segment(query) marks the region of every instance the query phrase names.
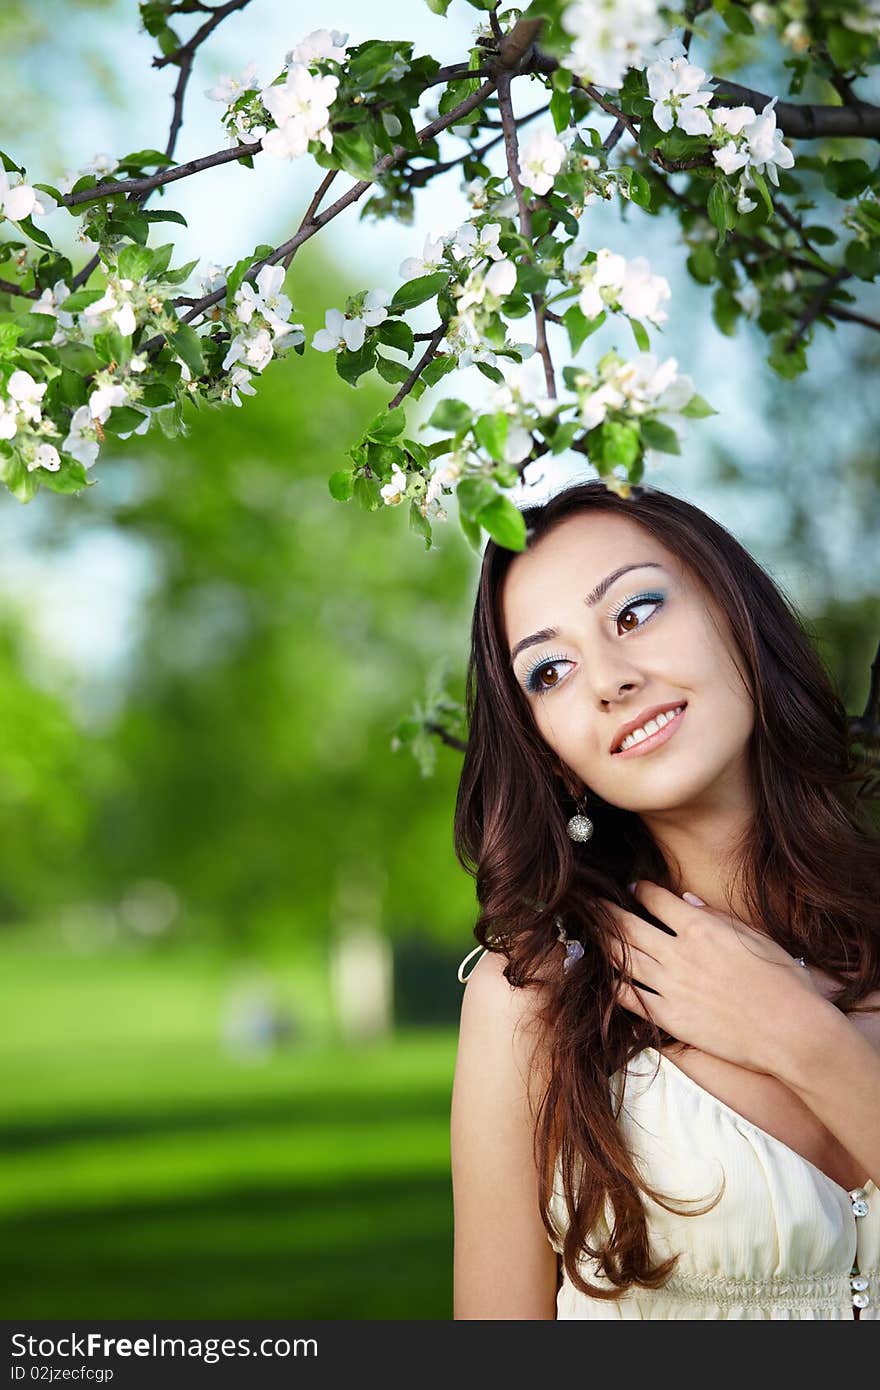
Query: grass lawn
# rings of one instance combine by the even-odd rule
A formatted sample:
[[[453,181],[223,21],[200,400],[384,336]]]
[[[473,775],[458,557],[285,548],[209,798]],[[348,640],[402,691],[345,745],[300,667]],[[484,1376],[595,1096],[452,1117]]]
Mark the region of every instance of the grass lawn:
[[[455,1047],[454,1029],[407,1030],[388,1042],[348,1047],[321,1041],[321,1028],[307,1027],[304,1041],[255,1061],[234,1060],[221,1046],[219,1028],[230,963],[206,953],[68,955],[16,932],[0,936],[0,1071],[0,1299],[6,1318],[451,1318],[452,1212],[449,1166],[449,1107]],[[303,1013],[322,988],[307,963],[285,966]]]

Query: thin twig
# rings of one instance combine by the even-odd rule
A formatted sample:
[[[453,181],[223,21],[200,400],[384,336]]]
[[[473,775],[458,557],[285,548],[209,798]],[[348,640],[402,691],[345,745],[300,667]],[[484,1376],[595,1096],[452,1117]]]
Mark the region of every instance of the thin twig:
[[[124,194],[139,195],[213,167],[256,154],[261,150],[261,141],[245,142],[158,172],[154,175],[141,178],[107,182],[79,192],[63,195],[61,202],[68,207],[74,207],[89,202]]]
[[[880,321],[838,305],[834,304],[826,307],[824,311],[827,316],[843,321],[856,323],[876,331],[880,331]]]
[[[428,732],[436,734],[444,744],[460,752],[466,752],[468,747],[467,743],[450,734],[443,726],[431,721],[426,721],[424,726]]]
[[[158,69],[170,64],[178,64],[179,73],[172,99],[173,111],[165,153],[171,158],[183,118],[183,108],[186,90],[197,50],[219,24],[230,14],[246,7],[250,0],[229,0],[212,11],[210,16],[188,41],[171,54],[153,60],[153,66]]]
[[[304,214],[300,224],[300,229],[312,221],[327,191],[337,176],[338,170],[333,169],[327,173],[314,194]],[[289,269],[295,252],[291,251],[285,258],[283,263],[285,271]]]
[[[389,403],[387,408],[389,411],[395,409],[405,398],[409,394],[425,367],[433,360],[438,346],[446,331],[446,323],[441,323],[430,336],[427,347],[415,366],[402,384],[399,390]]]
[[[28,290],[17,284],[0,278],[0,292],[13,294],[22,297],[35,300],[41,298],[41,291],[35,288]]]
[[[520,177],[517,130],[511,99],[511,74],[503,70],[498,76],[498,102],[504,129],[504,140],[508,172],[516,199],[519,212],[520,231],[524,241],[531,246],[532,242],[531,212]],[[530,296],[535,316],[536,334],[536,349],[542,358],[547,394],[554,399],[558,397],[552,360],[546,335],[544,300],[543,294],[535,293]]]
[[[504,138],[502,125],[502,133],[474,149],[468,149],[461,155],[446,161],[428,165],[424,169],[416,170],[407,181],[407,186],[411,189],[425,186],[430,180],[469,159],[479,159],[490,150],[499,144]],[[517,129],[522,128],[533,120],[547,114],[549,106],[543,106],[517,119]],[[484,128],[493,123],[482,123]]]
[[[851,273],[843,266],[834,275],[827,278],[816,290],[799,316],[794,330],[786,343],[785,352],[792,353],[808,329],[822,311],[826,301],[841,281],[849,277]]]

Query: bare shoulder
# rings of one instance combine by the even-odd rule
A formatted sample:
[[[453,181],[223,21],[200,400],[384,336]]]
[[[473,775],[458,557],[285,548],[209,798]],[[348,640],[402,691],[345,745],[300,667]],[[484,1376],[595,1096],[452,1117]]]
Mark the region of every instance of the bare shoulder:
[[[512,986],[504,974],[508,958],[499,952],[486,951],[468,977],[462,1004],[460,1028],[460,1050],[478,1046],[484,1058],[491,1057],[499,1066],[514,1063],[521,1069],[541,1060],[534,1053],[540,1042],[540,1013],[547,999],[548,984],[542,980],[522,987]]]
[[[506,957],[487,951],[469,975],[463,999],[451,1110],[451,1147],[455,1224],[455,1318],[555,1318],[556,1258],[539,1214],[535,1141],[536,1105],[543,1089],[544,1065],[539,1015],[545,987],[539,984],[513,988],[505,977]]]

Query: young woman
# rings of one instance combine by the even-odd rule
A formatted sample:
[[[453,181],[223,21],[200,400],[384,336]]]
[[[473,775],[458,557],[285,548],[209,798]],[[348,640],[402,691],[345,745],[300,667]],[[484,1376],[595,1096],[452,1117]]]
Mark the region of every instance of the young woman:
[[[456,807],[456,852],[477,883],[479,953],[464,994],[452,1104],[456,1319],[878,1319],[880,1295],[880,838],[857,794],[861,777],[848,743],[845,711],[806,631],[771,579],[724,528],[687,501],[645,486],[623,500],[599,480],[568,487],[543,507],[526,509],[527,549],[518,554],[487,543],[475,607],[468,681],[469,736]]]

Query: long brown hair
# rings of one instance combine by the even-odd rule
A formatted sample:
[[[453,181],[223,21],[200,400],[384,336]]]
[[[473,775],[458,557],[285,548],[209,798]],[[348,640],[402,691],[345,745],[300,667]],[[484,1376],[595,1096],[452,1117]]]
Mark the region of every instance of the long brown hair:
[[[511,672],[499,604],[503,580],[516,554],[487,541],[474,608],[466,696],[469,734],[458,791],[454,829],[456,855],[475,880],[480,912],[474,931],[479,944],[506,956],[505,976],[512,986],[545,985],[538,1017],[547,1082],[534,1121],[540,1209],[547,1233],[558,1239],[551,1206],[557,1160],[568,1218],[562,1249],[564,1268],[575,1287],[593,1297],[617,1299],[633,1284],[656,1289],[671,1274],[678,1256],[653,1264],[642,1193],[668,1204],[639,1174],[618,1127],[608,1080],[645,1046],[662,1047],[671,1035],[616,1004],[619,982],[608,948],[618,929],[599,897],[636,911],[626,883],[641,877],[671,887],[669,867],[639,815],[610,805],[587,788],[594,834],[587,843],[573,843],[566,822],[576,809],[562,763],[540,736],[524,693]],[[738,662],[755,704],[755,724],[748,747],[756,815],[734,853],[735,879],[754,922],[792,955],[805,956],[839,983],[833,1002],[847,1013],[880,984],[880,838],[854,788],[860,772],[847,732],[847,715],[808,630],[785,595],[725,528],[689,502],[646,485],[621,498],[600,479],[568,486],[544,505],[524,509],[529,546],[577,511],[620,513],[637,523],[683,562],[697,579],[711,574],[713,598],[728,619]],[[556,922],[561,918],[568,936],[582,940],[584,955],[564,974]],[[591,1285],[577,1269],[582,1252],[594,1260],[611,1287]],[[613,1214],[606,1243],[590,1243],[609,1203]]]

